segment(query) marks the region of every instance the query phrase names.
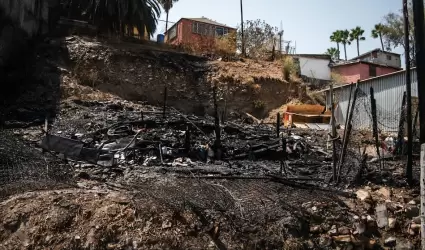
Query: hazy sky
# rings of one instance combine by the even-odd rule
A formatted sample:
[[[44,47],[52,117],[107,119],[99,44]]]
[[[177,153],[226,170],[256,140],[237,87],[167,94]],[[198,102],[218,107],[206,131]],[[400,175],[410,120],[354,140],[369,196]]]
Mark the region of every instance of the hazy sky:
[[[244,6],[244,20],[261,19],[274,26],[279,27],[282,21],[284,32],[284,40],[296,41],[297,53],[324,53],[327,48],[337,46],[329,41],[329,37],[334,30],[341,29],[350,29],[360,25],[365,31],[366,41],[362,41],[360,45],[360,53],[380,47],[379,39],[371,39],[370,34],[371,30],[375,24],[381,21],[383,16],[392,11],[396,12],[402,8],[402,0],[357,0],[353,1],[345,0],[243,0]],[[183,17],[195,18],[204,16],[229,26],[236,27],[240,22],[240,9],[239,0],[179,0],[170,12],[169,21],[174,23]],[[347,53],[349,58],[357,55],[356,46],[352,45],[347,48]],[[165,32],[165,22],[159,21],[158,32]],[[160,19],[165,21],[165,12]],[[402,53],[400,48],[393,52]],[[342,51],[341,56],[345,56]]]

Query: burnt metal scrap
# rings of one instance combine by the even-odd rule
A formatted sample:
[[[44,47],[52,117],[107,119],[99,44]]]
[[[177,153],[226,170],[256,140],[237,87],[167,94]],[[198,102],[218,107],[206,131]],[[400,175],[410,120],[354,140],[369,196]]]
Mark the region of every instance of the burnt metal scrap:
[[[297,135],[296,131],[286,131],[279,127],[279,134],[273,126],[265,125],[254,125],[231,122],[222,123],[219,128],[220,140],[220,156],[217,155],[216,134],[217,132],[215,118],[209,117],[185,116],[177,111],[168,111],[165,117],[163,112],[156,110],[148,111],[127,110],[97,103],[96,105],[86,105],[88,113],[83,115],[87,119],[87,123],[75,128],[65,126],[63,131],[58,128],[52,130],[42,140],[41,147],[45,150],[63,155],[66,159],[93,164],[104,168],[132,166],[149,167],[154,170],[160,168],[162,172],[172,171],[176,173],[189,174],[197,173],[209,176],[204,178],[223,178],[223,174],[231,178],[237,176],[247,178],[252,178],[280,176],[287,179],[309,180],[314,181],[327,179],[331,173],[332,157],[320,146],[325,144],[315,142],[315,135]],[[107,112],[106,114],[94,116],[95,110]],[[62,117],[62,123],[67,123]],[[225,167],[217,168],[220,164]]]

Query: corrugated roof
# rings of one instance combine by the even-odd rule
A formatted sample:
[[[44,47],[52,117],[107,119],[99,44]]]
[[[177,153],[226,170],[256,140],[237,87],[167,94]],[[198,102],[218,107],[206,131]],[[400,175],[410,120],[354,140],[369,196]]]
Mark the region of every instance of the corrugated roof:
[[[193,20],[191,21],[201,22],[217,26],[220,26],[228,28],[235,29],[235,28],[228,26],[228,25],[217,22],[205,17],[200,17],[202,18],[183,18],[181,19]]]

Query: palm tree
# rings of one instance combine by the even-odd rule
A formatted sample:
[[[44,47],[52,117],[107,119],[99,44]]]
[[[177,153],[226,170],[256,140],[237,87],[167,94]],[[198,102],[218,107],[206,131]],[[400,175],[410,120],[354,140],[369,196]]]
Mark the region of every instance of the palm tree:
[[[159,1],[163,8],[166,13],[166,26],[165,31],[168,31],[168,26],[169,12],[171,8],[172,8],[174,3],[178,2],[178,0],[159,0]]]
[[[117,0],[89,0],[84,7],[79,7],[81,12],[87,14],[92,22],[97,26],[99,30],[107,30],[110,32],[117,33],[121,35],[133,33],[135,27],[138,31],[139,35],[143,37],[146,33],[150,36],[155,33],[159,16],[161,11],[157,0],[129,0],[125,1]],[[70,1],[72,3],[77,1]]]
[[[355,27],[357,28],[351,29],[351,32],[349,34],[350,41],[356,41],[357,45],[357,48],[358,56],[360,55],[359,44],[360,41],[364,41],[366,38],[362,35],[364,34],[364,30],[359,26]]]
[[[338,31],[334,31],[330,37],[331,42],[335,42],[337,46],[337,59],[341,58],[340,57],[340,46],[339,46],[342,41],[342,31],[340,30],[336,30]]]
[[[332,60],[334,60],[338,58],[338,56],[339,52],[337,48],[331,47],[330,49],[329,47],[325,53],[326,55],[330,55]]]
[[[371,32],[371,36],[376,39],[377,38],[379,38],[381,43],[382,50],[385,51],[384,47],[383,38],[383,34],[385,27],[385,26],[379,23],[375,25],[373,30]]]
[[[341,32],[341,42],[343,45],[344,46],[345,60],[347,60],[347,55],[346,48],[347,44],[349,45],[351,44],[350,37],[350,32],[348,30],[344,30],[342,31]]]

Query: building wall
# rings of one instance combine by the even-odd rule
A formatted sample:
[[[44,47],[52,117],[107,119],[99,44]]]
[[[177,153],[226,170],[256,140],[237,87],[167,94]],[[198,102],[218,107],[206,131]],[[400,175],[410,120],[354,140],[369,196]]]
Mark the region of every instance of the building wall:
[[[344,77],[346,82],[348,83],[355,82],[358,80],[364,80],[369,78],[383,75],[393,73],[399,71],[399,70],[393,68],[376,66],[376,76],[370,76],[369,67],[370,64],[362,63],[358,63],[356,64],[351,64],[334,67],[332,70],[337,73]]]
[[[370,54],[360,58],[362,60],[378,64],[387,65],[393,67],[401,68],[401,60],[400,55],[395,55],[391,53],[387,53],[380,51],[382,52],[374,52]]]
[[[203,46],[208,46],[215,43],[215,37],[207,36],[205,36],[198,34],[192,32],[192,27],[193,21],[191,20],[185,19],[181,19],[176,25],[177,33],[176,37],[171,39],[168,39],[169,31],[167,34],[168,43],[176,45],[185,44],[191,44],[194,46],[198,45],[202,47]],[[235,32],[236,30],[229,29],[229,33],[231,32]]]
[[[356,101],[356,111],[353,120],[353,125],[354,129],[372,129],[370,98],[370,87],[374,87],[374,94],[377,106],[377,110],[378,128],[384,132],[394,132],[398,131],[398,127],[401,111],[403,95],[406,89],[405,80],[406,71],[401,71],[396,73],[359,82],[359,87],[363,96]],[[334,95],[337,102],[335,113],[337,124],[344,125],[346,118],[346,111],[349,103],[350,91],[350,86],[346,86],[334,89]],[[416,69],[412,69],[411,73],[412,85],[412,97],[418,97]],[[328,90],[327,95],[327,106],[329,107],[330,96]],[[354,86],[352,90],[354,94]]]
[[[305,57],[298,57],[300,65],[300,67],[301,75],[316,79],[325,80],[331,80],[331,70],[329,66],[330,60],[324,59],[313,58]]]

